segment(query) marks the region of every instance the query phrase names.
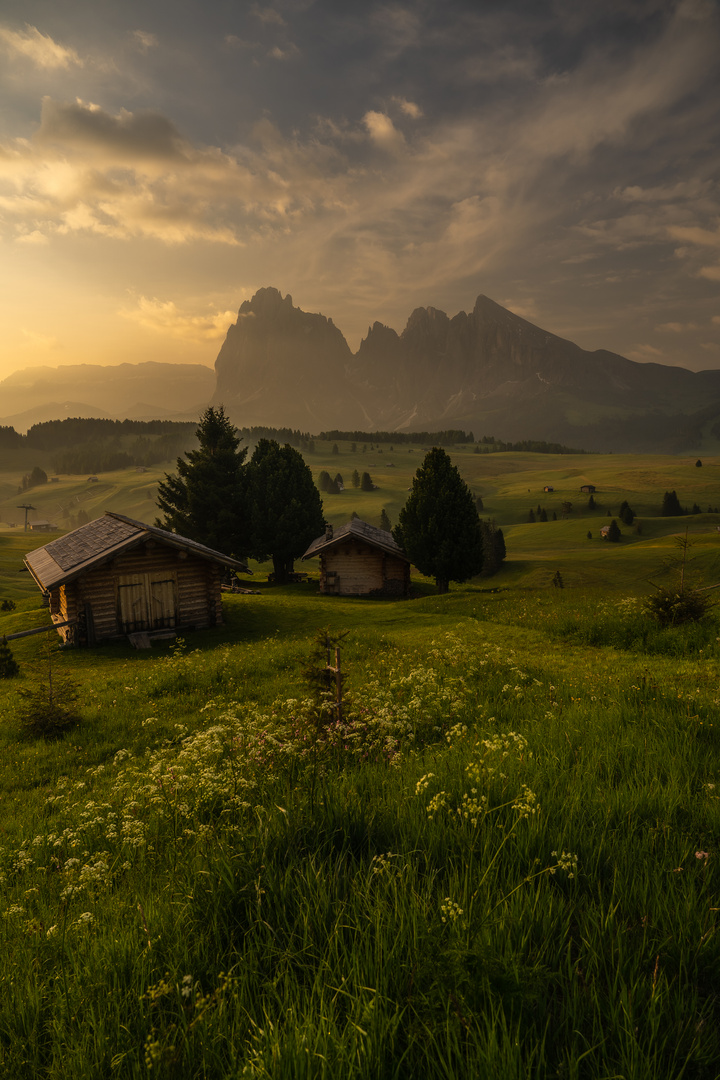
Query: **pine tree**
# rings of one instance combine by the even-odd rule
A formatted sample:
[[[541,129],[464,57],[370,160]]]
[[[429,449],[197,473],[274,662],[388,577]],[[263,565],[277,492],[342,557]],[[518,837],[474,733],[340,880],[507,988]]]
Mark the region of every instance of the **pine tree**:
[[[547,512],[545,508],[541,508],[539,515],[538,520],[542,522],[548,522],[548,517]]]
[[[352,474],[351,480],[353,488],[358,488],[360,485],[360,475],[357,469],[355,469]]]
[[[385,508],[383,507],[381,512],[380,519],[380,528],[385,531],[391,532],[392,530],[390,519]]]
[[[370,491],[374,490],[374,485],[370,476],[369,472],[363,472],[361,480],[360,487],[362,491]]]
[[[629,526],[633,523],[635,516],[634,512],[625,499],[620,506],[618,515],[623,523]]]
[[[475,501],[476,508],[479,514],[484,510],[484,506],[483,501],[481,496],[477,496]]]
[[[322,501],[313,480],[311,472],[299,452],[289,445],[281,446],[274,440],[260,439],[247,468],[249,486],[250,522],[249,553],[261,562],[272,556],[275,583],[286,582],[293,571],[294,561],[323,530],[324,520]]]
[[[596,503],[592,494],[591,494],[588,501],[587,506],[588,510],[594,510],[596,507]]]
[[[528,523],[535,523],[536,519],[535,514],[532,508],[531,508],[529,512],[528,517],[527,519]]]
[[[439,592],[444,593],[448,591],[450,581],[464,581],[481,572],[483,562],[482,539],[480,523],[471,492],[444,450],[435,446],[426,456],[413,481],[412,490],[399,516],[398,526],[393,530],[393,537],[404,549],[411,562],[424,574],[434,577]]]
[[[502,563],[506,556],[506,548],[503,534],[501,529],[497,528],[494,521],[480,519],[480,525],[482,540],[483,561],[482,574],[487,577],[492,576],[500,570]]]
[[[0,678],[10,678],[16,676],[19,672],[19,666],[15,660],[5,637],[0,640]]]
[[[615,543],[619,542],[622,534],[618,525],[616,519],[612,519],[607,531],[607,540]]]
[[[676,493],[674,490],[671,492],[665,491],[660,516],[683,516],[683,511]]]
[[[159,526],[204,544],[229,555],[242,555],[246,552],[247,538],[246,480],[243,465],[247,452],[246,448],[239,449],[240,437],[221,407],[210,407],[204,412],[196,433],[199,445],[198,449],[187,452],[184,458],[177,458],[177,474],[165,474],[165,480],[158,485],[157,504],[165,518],[156,522]]]

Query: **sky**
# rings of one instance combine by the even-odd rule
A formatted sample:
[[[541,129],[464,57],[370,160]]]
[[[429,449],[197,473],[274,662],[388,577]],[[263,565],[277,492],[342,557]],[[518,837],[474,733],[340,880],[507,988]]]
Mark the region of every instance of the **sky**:
[[[398,0],[277,0],[272,4],[231,0],[4,0],[0,9],[0,378],[26,366],[157,361],[212,364],[239,306],[259,288],[273,285],[302,309],[330,316],[354,349],[376,319],[401,331],[414,307],[431,305],[452,315],[471,308],[480,293],[587,349],[607,348],[638,361],[720,369],[720,12],[717,0]]]

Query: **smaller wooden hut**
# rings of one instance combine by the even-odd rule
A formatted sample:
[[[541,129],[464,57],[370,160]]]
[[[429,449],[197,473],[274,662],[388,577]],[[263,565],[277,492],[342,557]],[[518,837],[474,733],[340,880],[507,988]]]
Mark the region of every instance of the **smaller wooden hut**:
[[[250,574],[246,564],[182,536],[109,511],[102,516],[29,553],[24,561],[38,586],[48,598],[51,616],[61,637],[68,642],[89,644],[133,634],[214,626],[222,623],[221,578],[224,567]]]
[[[302,556],[303,560],[320,557],[320,592],[328,594],[403,597],[408,595],[410,584],[410,561],[390,534],[357,518],[335,529],[332,525],[327,525],[325,534],[314,541]]]

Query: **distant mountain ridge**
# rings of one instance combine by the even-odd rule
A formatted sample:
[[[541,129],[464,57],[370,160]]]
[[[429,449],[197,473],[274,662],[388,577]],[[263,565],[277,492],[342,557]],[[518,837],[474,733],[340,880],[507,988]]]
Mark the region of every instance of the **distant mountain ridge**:
[[[57,367],[34,367],[17,371],[0,382],[0,423],[13,426],[23,431],[35,423],[67,417],[76,417],[149,419],[153,418],[194,419],[212,397],[216,381],[212,368],[201,365],[171,364],[150,361],[138,364],[125,363],[112,366],[83,364]]]
[[[332,319],[294,307],[291,296],[268,286],[242,304],[216,359],[215,368],[153,362],[112,366],[82,365],[21,370],[0,382],[0,422],[22,431],[37,422],[68,416],[195,420],[208,403],[223,404],[237,426],[287,427],[315,433],[326,429],[395,431],[460,429],[509,441],[542,440],[601,451],[682,453],[702,450],[720,451],[720,371],[694,371],[657,364],[640,364],[606,350],[588,351],[531,323],[481,294],[471,311],[449,316],[435,307],[415,308],[401,333],[374,321],[354,354]]]
[[[542,439],[602,450],[681,452],[720,441],[720,371],[697,372],[656,364],[640,364],[606,350],[591,352],[530,323],[481,294],[472,311],[451,317],[432,307],[414,309],[402,334],[376,321],[354,355],[330,318],[304,312],[274,288],[262,288],[240,307],[237,321],[230,329],[216,361],[217,384],[213,401],[224,405],[237,424],[281,424],[315,431],[323,428],[407,430],[454,427],[511,440]]]

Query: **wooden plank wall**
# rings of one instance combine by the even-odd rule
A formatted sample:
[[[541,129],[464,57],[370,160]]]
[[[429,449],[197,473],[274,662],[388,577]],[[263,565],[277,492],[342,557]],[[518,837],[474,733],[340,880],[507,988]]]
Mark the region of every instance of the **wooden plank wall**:
[[[178,616],[177,623],[179,627],[204,627],[222,624],[221,569],[218,565],[183,552],[154,543],[122,554],[109,563],[91,570],[65,587],[67,618],[84,611],[86,603],[92,608],[96,639],[122,636],[118,616],[118,578],[122,575],[147,573],[156,576],[174,577],[177,582]]]
[[[330,549],[321,555],[321,571],[320,586],[321,592],[343,595],[364,595],[372,593],[383,593],[389,595],[406,595],[406,581],[409,577],[409,567],[405,562],[368,545],[351,541]]]

